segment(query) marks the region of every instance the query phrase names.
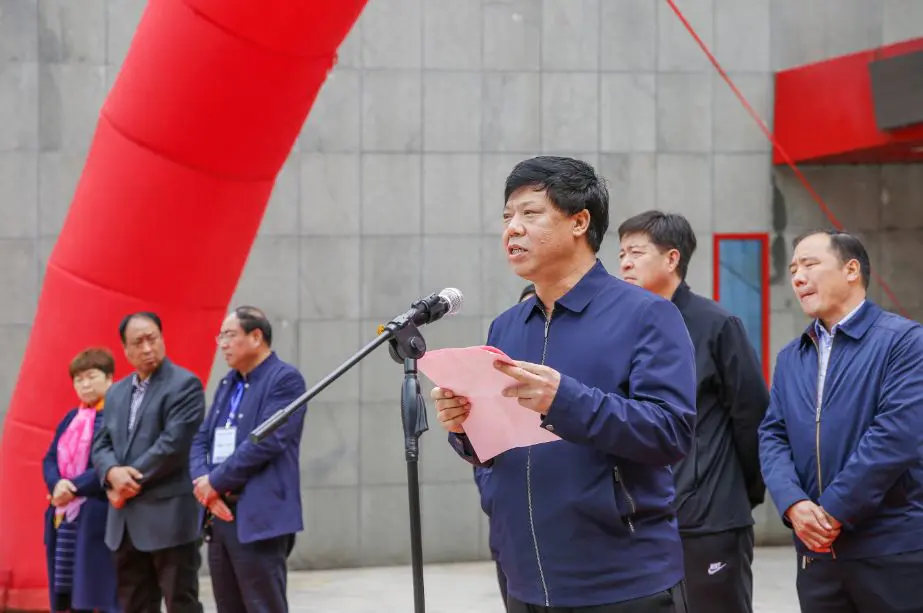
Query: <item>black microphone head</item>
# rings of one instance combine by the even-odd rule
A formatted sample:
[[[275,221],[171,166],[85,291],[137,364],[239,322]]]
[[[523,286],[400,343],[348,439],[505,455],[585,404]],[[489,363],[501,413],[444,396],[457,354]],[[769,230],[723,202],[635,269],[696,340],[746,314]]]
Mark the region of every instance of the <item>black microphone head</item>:
[[[450,316],[459,312],[463,304],[464,298],[462,292],[455,288],[447,288],[439,292],[439,297],[448,303],[448,309],[445,314],[445,316]]]

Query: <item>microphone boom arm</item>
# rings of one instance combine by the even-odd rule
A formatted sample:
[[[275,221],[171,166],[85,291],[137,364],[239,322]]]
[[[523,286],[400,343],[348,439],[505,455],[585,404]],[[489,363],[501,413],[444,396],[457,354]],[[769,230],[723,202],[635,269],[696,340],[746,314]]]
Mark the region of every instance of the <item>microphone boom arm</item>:
[[[416,361],[426,353],[426,344],[418,327],[452,314],[461,306],[461,293],[453,289],[446,296],[433,294],[413,303],[411,309],[380,328],[378,336],[301,396],[268,418],[250,434],[250,440],[258,444],[273,433],[300,407],[317,395],[334,381],[382,344],[388,341],[391,358],[405,368],[401,391],[401,418],[404,435],[405,459],[407,467],[414,613],[425,613],[421,508],[418,471],[419,437],[429,429],[424,398],[421,392]]]
[[[403,363],[405,359],[418,359],[426,353],[425,342],[413,320],[416,309],[411,309],[382,327],[379,335],[333,371],[288,405],[277,411],[252,431],[249,437],[252,442],[259,443],[284,424],[291,415],[380,346],[386,342],[390,342],[389,353],[396,362]]]

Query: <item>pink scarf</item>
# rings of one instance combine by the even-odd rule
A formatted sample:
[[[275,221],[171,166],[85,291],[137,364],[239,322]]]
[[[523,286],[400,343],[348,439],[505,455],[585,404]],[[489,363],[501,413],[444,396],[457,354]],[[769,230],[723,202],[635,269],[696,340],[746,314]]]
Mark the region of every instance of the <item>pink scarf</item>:
[[[95,418],[102,403],[95,407],[88,407],[83,405],[78,409],[77,413],[60,438],[57,447],[57,454],[58,468],[62,479],[73,480],[87,470],[92,442]],[[79,514],[80,508],[85,501],[85,497],[76,497],[63,507],[55,508],[56,521],[60,522],[63,516],[67,522],[73,522]]]

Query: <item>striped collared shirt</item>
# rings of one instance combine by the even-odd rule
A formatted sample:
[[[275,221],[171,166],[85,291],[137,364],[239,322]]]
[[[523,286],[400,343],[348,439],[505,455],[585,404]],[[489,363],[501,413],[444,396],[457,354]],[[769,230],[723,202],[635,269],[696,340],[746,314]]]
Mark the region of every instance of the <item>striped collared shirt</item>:
[[[150,377],[141,381],[136,373],[132,380],[132,391],[129,421],[129,433],[133,430],[138,416],[138,412],[142,402],[150,381]]]

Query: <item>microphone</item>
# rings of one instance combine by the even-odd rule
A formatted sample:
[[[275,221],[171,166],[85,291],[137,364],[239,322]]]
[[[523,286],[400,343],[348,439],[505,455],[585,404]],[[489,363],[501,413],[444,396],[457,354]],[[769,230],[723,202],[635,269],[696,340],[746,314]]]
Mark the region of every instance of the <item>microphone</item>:
[[[463,302],[463,294],[456,288],[447,288],[439,292],[431,294],[412,303],[410,309],[387,324],[379,327],[378,337],[361,349],[348,360],[287,406],[277,411],[254,429],[250,436],[251,441],[259,443],[277,429],[302,405],[316,396],[344,373],[385,342],[391,343],[389,350],[393,358],[400,363],[403,359],[398,353],[398,346],[402,347],[406,356],[423,355],[426,349],[423,339],[415,328],[455,314],[460,310]]]
[[[396,325],[400,327],[409,323],[420,326],[435,322],[444,317],[450,316],[459,312],[464,300],[462,292],[455,288],[446,288],[439,292],[435,292],[412,303],[410,309],[390,322],[386,328]]]

